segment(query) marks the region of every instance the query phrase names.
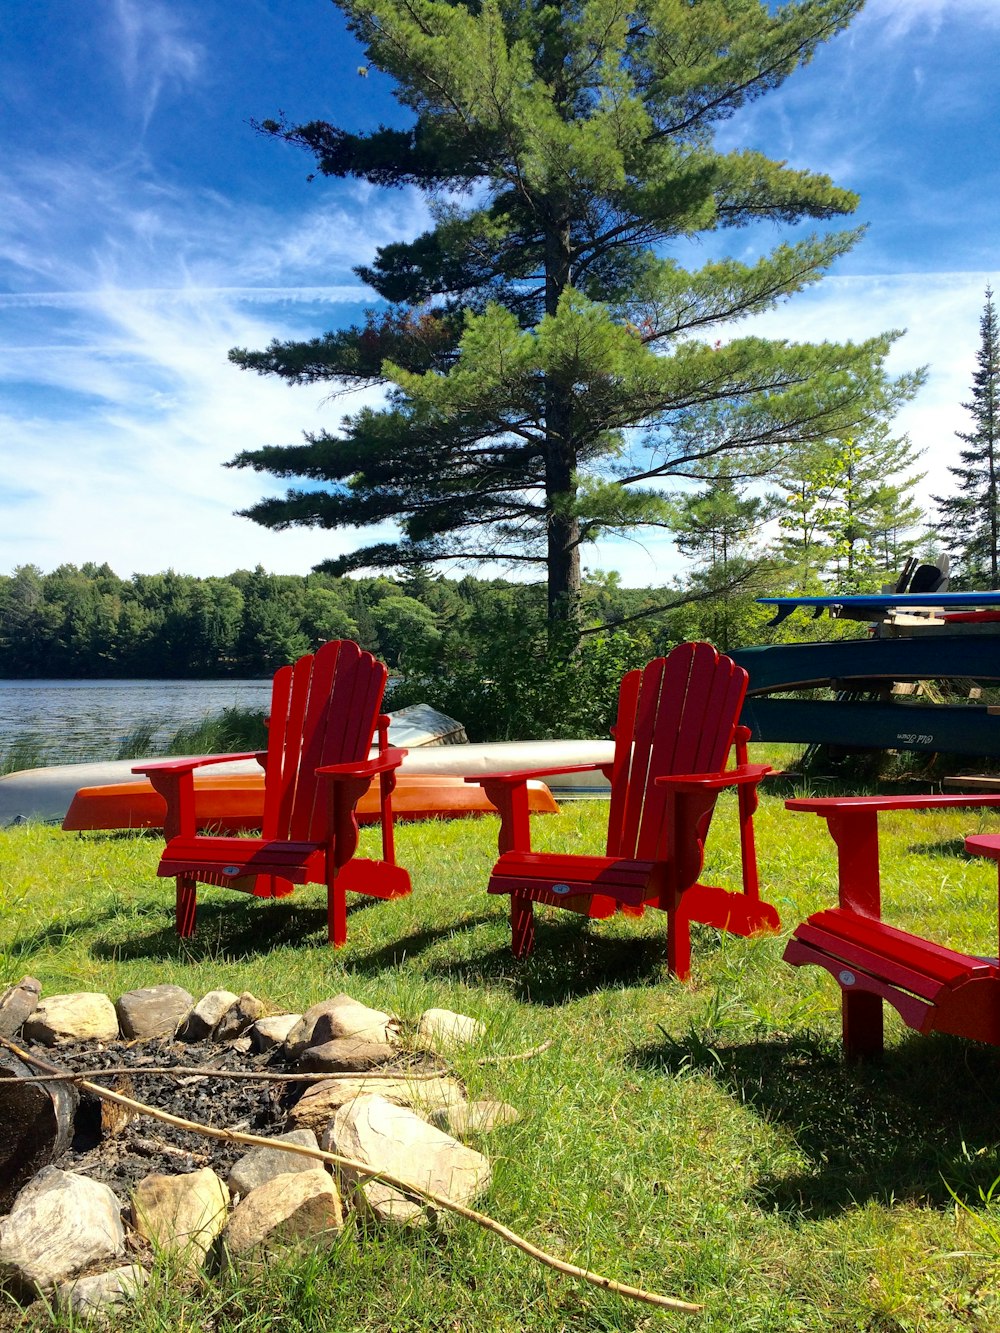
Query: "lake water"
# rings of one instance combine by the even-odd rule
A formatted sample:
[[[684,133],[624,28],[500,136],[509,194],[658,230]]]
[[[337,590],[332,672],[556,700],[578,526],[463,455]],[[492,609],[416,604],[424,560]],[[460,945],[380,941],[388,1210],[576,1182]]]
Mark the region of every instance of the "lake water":
[[[259,680],[0,680],[0,754],[18,739],[38,746],[48,763],[101,760],[113,757],[121,741],[138,727],[155,723],[154,748],[182,727],[200,722],[230,706],[266,711],[270,699],[271,679]]]

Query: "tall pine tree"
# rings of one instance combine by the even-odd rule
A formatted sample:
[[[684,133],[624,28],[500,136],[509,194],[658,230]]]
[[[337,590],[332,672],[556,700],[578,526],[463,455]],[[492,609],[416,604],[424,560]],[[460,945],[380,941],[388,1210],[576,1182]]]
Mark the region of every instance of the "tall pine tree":
[[[963,404],[973,418],[973,430],[955,433],[966,447],[959,450],[959,464],[948,468],[957,483],[957,494],[945,497],[933,496],[939,511],[938,529],[952,557],[953,583],[964,588],[1000,589],[1000,441],[1000,336],[992,289],[988,286],[980,327],[980,345],[973,380],[971,401]]]
[[[874,411],[890,412],[915,386],[887,380],[882,367],[894,333],[856,344],[793,344],[750,336],[719,340],[720,325],[765,311],[817,279],[859,239],[859,230],[799,237],[748,263],[724,257],[688,272],[670,252],[700,234],[759,223],[821,222],[853,211],[858,199],[825,176],[788,167],[752,150],[719,152],[712,146],[715,127],[782,82],[854,18],[864,0],[792,0],[776,8],[766,0],[465,0],[335,0],[373,65],[394,77],[398,100],[413,113],[411,127],[353,134],[326,123],[263,122],[263,131],[310,151],[322,175],[421,190],[430,198],[435,226],[414,240],[385,245],[358,273],[385,302],[361,324],[305,342],[274,342],[264,351],[233,350],[236,364],[295,382],[332,380],[346,386],[385,384],[388,402],[343,419],[340,433],[310,433],[301,444],[244,450],[230,464],[309,483],[244,511],[265,526],[355,527],[395,521],[401,539],[362,547],[321,567],[338,572],[459,558],[536,564],[546,571],[550,624],[573,619],[580,595],[580,547],[601,535],[663,525],[672,508],[662,485],[720,455],[850,434]]]

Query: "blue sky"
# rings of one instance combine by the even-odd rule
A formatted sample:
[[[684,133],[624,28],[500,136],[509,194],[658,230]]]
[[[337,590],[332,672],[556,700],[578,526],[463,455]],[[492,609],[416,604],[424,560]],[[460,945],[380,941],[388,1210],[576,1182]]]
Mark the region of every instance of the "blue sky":
[[[378,535],[297,531],[273,534],[233,514],[268,489],[268,479],[222,466],[238,449],[297,441],[301,432],[335,425],[348,405],[321,387],[293,388],[238,371],[225,358],[231,346],[263,347],[272,338],[305,337],[355,321],[371,298],[351,272],[380,245],[424,229],[427,211],[415,193],[378,191],[352,182],[307,181],[309,158],[255,135],[248,121],[284,111],[292,121],[322,117],[356,131],[401,115],[382,76],[358,77],[359,53],[328,0],[6,0],[0,20],[0,574],[29,562],[49,571],[64,562],[107,561],[121,575],[167,569],[206,576],[260,563],[272,571],[302,573],[323,558]],[[929,383],[897,423],[924,452],[925,493],[946,488],[958,430],[964,429],[984,292],[1000,275],[1000,80],[1000,0],[870,0],[862,16],[807,67],[725,127],[720,146],[750,145],[797,166],[822,171],[859,193],[866,238],[819,286],[755,322],[755,331],[796,340],[858,339],[887,328],[907,329],[892,355],[894,370],[929,365]],[[588,568],[619,569],[626,584],[664,583],[679,565],[668,541],[604,543],[587,555]],[[782,237],[733,231],[712,245],[746,258]],[[697,267],[709,252],[698,242],[678,259]]]

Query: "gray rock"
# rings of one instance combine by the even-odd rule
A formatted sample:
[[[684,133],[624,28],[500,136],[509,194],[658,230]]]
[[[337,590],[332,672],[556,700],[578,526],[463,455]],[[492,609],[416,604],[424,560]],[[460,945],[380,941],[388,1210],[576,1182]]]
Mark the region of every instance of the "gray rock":
[[[204,1040],[212,1034],[225,1013],[239,998],[235,993],[224,990],[215,990],[209,992],[192,1008],[178,1028],[177,1037],[181,1040],[192,1042]]]
[[[224,1013],[214,1028],[212,1035],[214,1040],[220,1042],[229,1042],[239,1037],[264,1015],[266,1007],[263,1002],[248,992],[244,992],[238,998]]]
[[[133,990],[120,996],[115,1006],[122,1035],[129,1039],[142,1039],[172,1035],[194,1005],[193,995],[178,985],[162,984],[155,986]]]
[[[256,1188],[234,1210],[223,1235],[223,1244],[232,1255],[240,1255],[259,1248],[271,1249],[276,1245],[341,1231],[343,1224],[343,1213],[339,1193],[330,1174],[325,1169],[315,1167],[308,1171],[277,1175]]]
[[[132,1197],[132,1216],[137,1231],[161,1249],[172,1251],[189,1268],[201,1262],[226,1223],[230,1194],[225,1184],[210,1167],[183,1175],[151,1174],[138,1183]]]
[[[69,1042],[96,1039],[107,1041],[115,1040],[119,1035],[118,1017],[113,1003],[106,994],[84,992],[51,996],[40,1001],[34,1011],[24,1024],[23,1029],[26,1039],[50,1046]]]
[[[253,1049],[261,1053],[266,1052],[284,1044],[290,1033],[301,1020],[302,1014],[285,1014],[261,1018],[256,1021],[250,1031]]]
[[[0,1036],[12,1037],[36,1009],[41,993],[41,984],[36,978],[25,975],[20,981],[6,989],[0,998]]]
[[[108,1316],[107,1307],[121,1304],[135,1298],[148,1281],[148,1274],[139,1264],[128,1264],[100,1273],[61,1282],[55,1292],[59,1303],[70,1308],[78,1316],[105,1321]]]
[[[0,1273],[44,1293],[53,1291],[58,1283],[93,1262],[121,1256],[126,1246],[120,1213],[122,1204],[107,1185],[52,1166],[43,1168],[19,1194],[9,1215],[0,1224]]]
[[[297,1129],[274,1137],[275,1148],[256,1148],[246,1154],[233,1165],[228,1177],[229,1189],[244,1197],[261,1185],[279,1175],[315,1170],[320,1164],[317,1159],[282,1151],[278,1145],[285,1142],[318,1149],[318,1143],[315,1133],[308,1129]]]
[[[465,1205],[488,1187],[491,1179],[491,1165],[484,1156],[440,1131],[408,1108],[395,1105],[380,1095],[360,1097],[337,1111],[322,1138],[322,1146],[403,1181]],[[340,1167],[340,1174],[345,1183],[354,1183],[357,1204],[381,1220],[396,1223],[419,1223],[427,1219],[425,1207],[412,1201],[398,1189],[382,1180],[372,1179],[353,1168]]]
[[[344,1037],[309,1046],[300,1056],[297,1063],[299,1069],[305,1072],[362,1072],[379,1067],[394,1059],[397,1053],[395,1048],[383,1042],[374,1042],[355,1037]]]

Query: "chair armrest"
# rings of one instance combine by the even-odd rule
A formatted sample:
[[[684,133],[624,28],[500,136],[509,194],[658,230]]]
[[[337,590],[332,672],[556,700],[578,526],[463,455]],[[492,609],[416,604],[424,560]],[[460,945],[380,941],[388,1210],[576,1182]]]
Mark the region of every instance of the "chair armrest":
[[[198,767],[242,760],[254,759],[263,766],[266,760],[266,751],[224,754],[169,760],[153,761],[132,767],[131,772],[137,774],[181,774],[194,771]]]
[[[389,747],[374,759],[320,767],[315,770],[317,774],[337,780],[353,778],[371,778],[385,772],[397,769],[409,751],[396,747]]]
[[[793,798],[785,802],[785,808],[795,812],[813,813],[826,819],[829,831],[838,848],[838,889],[840,906],[868,918],[881,919],[879,860],[879,813],[900,810],[984,808],[1000,806],[1000,795],[966,794],[952,795],[924,795]]]
[[[772,766],[765,764],[746,764],[715,774],[693,775],[663,775],[655,779],[656,784],[669,787],[679,791],[706,790],[720,790],[727,787],[757,784],[769,773],[773,771]]]
[[[485,773],[474,776],[465,776],[464,782],[482,785],[487,782],[493,782],[512,785],[531,779],[539,779],[562,774],[598,771],[610,767],[610,763],[592,763],[501,773]]]
[[[849,816],[854,812],[922,809],[991,807],[1000,806],[1000,794],[970,794],[953,795],[881,795],[846,797],[824,797],[792,798],[785,801],[785,808],[795,812],[811,812],[826,817],[833,815]]]

